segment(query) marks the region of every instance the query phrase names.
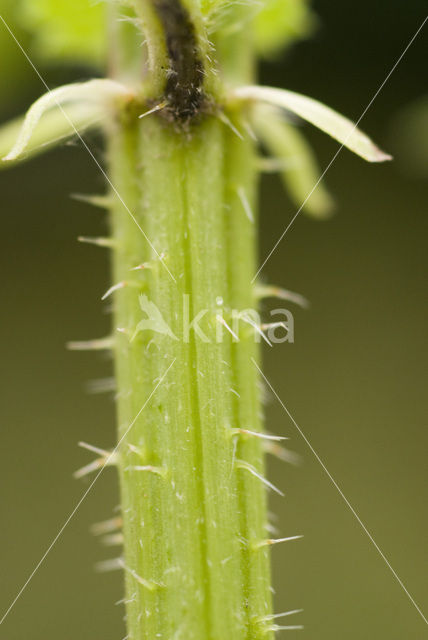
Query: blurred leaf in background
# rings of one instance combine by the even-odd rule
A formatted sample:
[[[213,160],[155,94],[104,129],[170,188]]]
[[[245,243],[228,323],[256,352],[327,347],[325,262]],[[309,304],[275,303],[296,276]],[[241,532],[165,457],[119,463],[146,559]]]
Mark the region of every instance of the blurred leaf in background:
[[[423,179],[428,177],[428,96],[424,96],[401,108],[392,120],[390,129],[391,147],[395,149],[399,166],[409,177],[413,177],[417,179]]]
[[[309,3],[305,0],[265,0],[264,4],[257,16],[255,22],[255,35],[256,45],[260,54],[266,57],[272,57],[287,46],[294,40],[311,35],[317,23],[316,17],[309,9]]]
[[[38,58],[57,63],[65,62],[82,63],[103,67],[106,53],[105,23],[106,3],[84,0],[74,0],[70,2],[63,0],[20,0],[19,5],[19,21],[23,28],[33,34],[31,49]]]
[[[0,117],[4,120],[17,110],[17,104],[30,104],[43,88],[34,70],[21,49],[27,53],[35,67],[41,71],[43,76],[48,79],[48,84],[55,86],[63,82],[71,74],[75,74],[78,67],[91,67],[91,75],[94,75],[94,67],[102,72],[105,62],[105,33],[104,16],[107,5],[86,0],[75,0],[72,4],[62,0],[0,0],[0,59],[8,62],[2,64],[0,79]]]
[[[9,26],[20,43],[25,47],[29,44],[29,36],[22,27],[18,24],[16,19],[17,13],[17,3],[12,0],[0,0],[0,13],[2,20],[0,23],[0,60],[2,61],[0,77],[0,117],[7,117],[13,110],[13,105],[17,103],[20,99],[27,94],[28,87],[34,80],[34,72],[28,64],[18,46],[8,31],[4,22]]]

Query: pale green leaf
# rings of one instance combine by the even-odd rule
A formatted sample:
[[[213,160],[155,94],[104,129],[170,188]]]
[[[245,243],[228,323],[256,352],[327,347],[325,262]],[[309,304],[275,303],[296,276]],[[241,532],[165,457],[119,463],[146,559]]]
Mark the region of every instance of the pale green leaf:
[[[0,169],[6,168],[15,163],[42,153],[59,144],[65,140],[75,135],[75,130],[70,124],[69,120],[73,123],[75,128],[81,133],[100,124],[102,120],[102,108],[99,109],[99,113],[95,114],[92,108],[89,113],[86,105],[76,104],[65,107],[69,121],[60,110],[52,110],[46,113],[35,127],[25,149],[17,159],[4,161],[6,155],[15,143],[22,129],[25,118],[19,117],[0,126],[0,157],[4,160],[0,164]]]
[[[293,113],[312,124],[332,137],[361,157],[370,162],[382,162],[391,159],[391,156],[385,153],[374,144],[368,136],[359,130],[353,122],[320,102],[304,95],[287,90],[260,86],[244,86],[234,90],[232,96],[240,100],[256,103],[265,103],[282,108]]]
[[[288,123],[277,108],[266,105],[259,105],[252,110],[252,118],[251,122],[257,136],[271,154],[283,163],[281,175],[285,188],[296,205],[300,207],[304,202],[304,211],[316,217],[323,218],[327,217],[333,208],[333,201],[320,178],[320,172],[314,155],[310,146],[299,132],[298,128]]]
[[[20,158],[27,151],[33,151],[46,145],[52,146],[55,142],[96,124],[110,115],[112,109],[118,105],[119,100],[129,100],[132,96],[128,90],[122,85],[109,79],[95,79],[85,82],[61,86],[45,94],[32,105],[20,123],[16,121],[0,130],[0,149],[5,148],[5,143],[10,140],[13,133],[17,133],[13,146],[2,160],[7,162],[14,161]]]

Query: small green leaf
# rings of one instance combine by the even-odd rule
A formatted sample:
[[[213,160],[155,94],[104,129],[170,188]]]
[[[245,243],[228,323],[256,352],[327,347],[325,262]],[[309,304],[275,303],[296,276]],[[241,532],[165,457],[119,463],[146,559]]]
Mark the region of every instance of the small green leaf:
[[[340,114],[318,101],[298,93],[282,89],[258,86],[244,86],[234,90],[232,96],[239,100],[257,103],[265,103],[282,108],[295,114],[317,127],[338,141],[352,151],[369,162],[381,162],[392,159],[391,155],[386,154],[373,143],[369,137],[358,129],[354,123]]]
[[[104,66],[106,50],[106,16],[106,3],[87,0],[74,0],[70,2],[66,0],[23,0],[20,4],[19,16],[21,25],[33,34],[34,38],[33,48],[38,55],[55,62],[64,61],[80,62]]]
[[[268,57],[278,52],[279,49],[286,46],[295,40],[310,35],[316,23],[316,20],[312,12],[308,8],[306,0],[265,0],[261,9],[256,16],[254,23],[255,44],[258,51],[263,56]]]
[[[285,187],[295,204],[300,207],[304,202],[304,211],[312,216],[320,218],[328,217],[333,207],[333,200],[321,181],[319,181],[320,173],[316,160],[311,148],[295,126],[289,124],[277,108],[266,105],[259,105],[253,108],[251,121],[257,136],[271,154],[284,163],[284,169],[280,172]]]
[[[17,134],[15,143],[3,160],[7,162],[14,161],[23,156],[26,150],[33,153],[38,149],[50,146],[67,136],[72,135],[98,123],[107,116],[120,98],[128,100],[132,97],[129,91],[122,85],[109,79],[96,79],[85,82],[61,86],[45,94],[32,105],[23,119],[4,126],[0,131],[0,150],[10,140],[13,133]]]
[[[59,144],[71,136],[75,135],[75,131],[61,111],[57,110],[52,110],[46,113],[35,127],[25,149],[16,160],[9,159],[5,161],[4,157],[9,152],[16,141],[23,127],[25,117],[19,117],[0,126],[0,156],[3,160],[0,164],[0,169],[8,167],[21,161],[42,153]],[[77,104],[68,106],[65,111],[77,130],[81,133],[94,126],[102,119],[101,108],[98,118],[94,115],[93,110],[89,116],[86,105]]]

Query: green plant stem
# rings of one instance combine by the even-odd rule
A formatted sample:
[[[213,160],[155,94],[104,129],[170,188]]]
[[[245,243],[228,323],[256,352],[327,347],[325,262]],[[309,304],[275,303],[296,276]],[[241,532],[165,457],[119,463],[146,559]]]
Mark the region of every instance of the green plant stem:
[[[115,293],[114,309],[115,345],[115,358],[118,387],[119,439],[133,423],[119,450],[119,467],[122,503],[127,624],[131,640],[235,640],[270,638],[269,623],[263,621],[271,612],[270,574],[267,546],[257,546],[266,536],[266,504],[264,484],[245,467],[246,463],[264,476],[261,439],[236,431],[242,429],[261,431],[257,373],[251,359],[258,359],[258,346],[250,326],[240,326],[238,343],[216,316],[222,316],[230,327],[232,309],[241,310],[255,307],[251,279],[255,271],[257,226],[243,206],[242,194],[255,212],[256,175],[252,140],[242,140],[214,115],[206,115],[186,133],[155,114],[139,121],[135,115],[123,114],[109,133],[109,163],[111,180],[135,218],[135,222],[116,197],[110,214],[114,244],[113,283],[131,283]],[[139,305],[141,293],[158,308],[176,338],[150,330],[137,330],[138,323],[147,317]],[[208,341],[191,328],[187,335],[184,324],[206,309],[199,325]],[[138,414],[160,380],[159,386],[137,419]],[[240,114],[234,114],[235,125],[242,126]],[[152,246],[134,223],[140,225]],[[145,269],[131,271],[145,262]]]

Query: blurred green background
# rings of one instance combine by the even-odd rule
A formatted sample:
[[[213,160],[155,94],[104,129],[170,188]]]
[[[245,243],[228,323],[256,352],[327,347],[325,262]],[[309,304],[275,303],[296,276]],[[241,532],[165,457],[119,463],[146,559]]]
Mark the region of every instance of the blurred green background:
[[[336,216],[324,223],[300,215],[264,269],[266,280],[305,294],[311,301],[310,311],[295,310],[295,344],[265,348],[265,371],[271,383],[419,605],[427,612],[427,510],[426,329],[427,217],[428,188],[423,169],[410,170],[409,149],[422,158],[428,137],[428,130],[420,127],[410,143],[400,125],[405,108],[428,94],[426,79],[427,28],[420,34],[368,112],[361,125],[383,148],[397,156],[394,163],[372,167],[343,150],[329,171],[326,180],[337,201]],[[103,179],[88,154],[75,142],[21,167],[0,174],[2,314],[1,350],[3,363],[0,386],[2,391],[1,544],[1,613],[7,608],[88,484],[72,480],[72,472],[91,458],[75,445],[81,439],[107,448],[115,442],[114,401],[110,396],[87,394],[87,381],[111,374],[111,362],[103,356],[66,352],[67,340],[103,336],[110,327],[99,298],[109,284],[107,251],[77,244],[77,235],[102,235],[106,229],[105,214],[69,198],[70,193],[103,191]],[[285,499],[271,499],[280,535],[304,534],[305,539],[272,549],[277,611],[305,608],[294,620],[305,623],[305,630],[288,634],[310,640],[418,640],[428,636],[427,627],[276,400],[271,397],[266,410],[269,429],[290,437],[290,447],[301,455],[302,464],[296,468],[270,461],[270,479],[287,493]],[[262,82],[308,93],[357,120],[425,16],[426,4],[422,0],[354,3],[320,0],[313,3],[320,25],[311,39],[298,43],[286,57],[261,67]],[[118,501],[115,473],[106,470],[0,629],[0,637],[10,640],[60,638],[87,640],[124,638],[122,589],[120,573],[95,574],[93,563],[114,556],[116,551],[102,548],[88,532],[89,524],[111,516]],[[0,116],[3,120],[22,111],[44,88],[0,23],[0,49],[2,56]],[[296,210],[284,194],[277,178],[269,175],[262,182],[261,258],[266,256]],[[89,75],[87,69],[40,66],[49,86]],[[305,130],[323,166],[327,166],[338,145],[307,126]],[[99,140],[91,137],[91,147],[103,154]]]

